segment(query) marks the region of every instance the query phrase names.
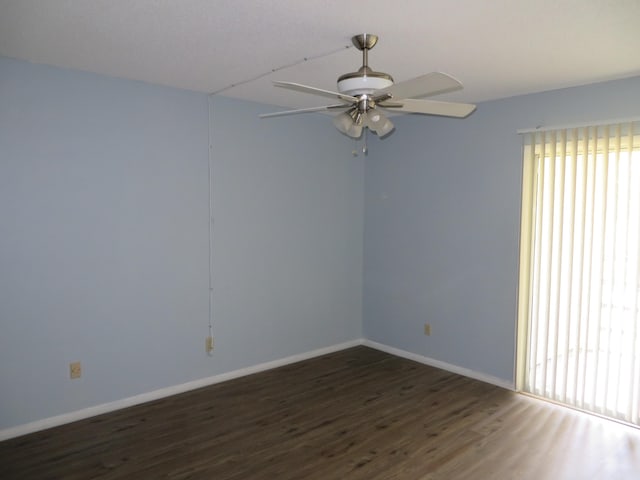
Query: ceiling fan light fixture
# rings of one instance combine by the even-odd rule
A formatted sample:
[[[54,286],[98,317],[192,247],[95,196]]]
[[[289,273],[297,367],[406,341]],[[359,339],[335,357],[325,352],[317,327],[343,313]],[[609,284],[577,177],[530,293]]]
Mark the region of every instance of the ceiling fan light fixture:
[[[348,135],[348,129],[354,124],[353,120],[351,116],[348,112],[344,112],[334,117],[333,122],[335,127],[341,132]]]
[[[377,133],[379,137],[383,137],[389,133],[395,128],[392,122],[387,118],[385,118],[381,126],[379,126],[376,132]]]
[[[363,126],[362,124],[352,123],[347,132],[346,131],[347,135],[353,138],[358,138],[362,135]]]
[[[363,125],[362,118],[362,114],[361,114],[355,110],[350,110],[352,111],[345,112],[338,115],[333,118],[333,124],[339,131],[348,136],[354,138],[358,138],[362,133]]]
[[[382,117],[378,112],[374,110],[370,110],[367,114],[368,117],[370,122],[374,125],[376,125],[381,121]]]
[[[369,129],[377,133],[381,137],[391,132],[394,128],[393,124],[384,114],[379,111],[375,109],[371,109],[366,112],[366,124]]]

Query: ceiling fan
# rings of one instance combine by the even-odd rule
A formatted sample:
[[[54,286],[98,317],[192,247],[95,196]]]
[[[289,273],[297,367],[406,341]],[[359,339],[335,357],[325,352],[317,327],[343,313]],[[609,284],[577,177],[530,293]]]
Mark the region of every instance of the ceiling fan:
[[[398,83],[387,73],[373,71],[368,64],[368,52],[377,44],[378,36],[370,34],[360,34],[351,38],[355,47],[362,52],[363,59],[362,66],[358,71],[344,74],[338,78],[336,92],[291,82],[275,81],[274,86],[330,98],[342,102],[330,105],[277,112],[260,115],[260,119],[316,111],[345,110],[334,118],[333,123],[339,131],[353,138],[359,138],[366,127],[381,137],[391,132],[395,127],[384,112],[412,113],[463,118],[474,112],[476,105],[427,100],[421,98],[455,91],[463,88],[461,83],[449,75],[439,72],[428,73],[415,78]]]

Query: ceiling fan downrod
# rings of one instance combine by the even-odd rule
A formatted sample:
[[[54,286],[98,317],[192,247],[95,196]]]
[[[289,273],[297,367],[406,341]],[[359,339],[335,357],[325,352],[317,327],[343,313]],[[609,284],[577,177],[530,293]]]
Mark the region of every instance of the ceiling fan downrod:
[[[368,51],[376,45],[378,40],[378,36],[370,34],[360,34],[352,37],[352,42],[356,48],[362,52],[363,59],[362,64],[360,71],[367,73],[371,71],[368,65]]]
[[[382,72],[377,72],[371,69],[368,64],[368,51],[377,44],[378,36],[365,33],[352,37],[352,42],[356,48],[362,51],[363,58],[362,65],[358,71],[345,74],[339,77],[337,84],[339,92],[355,96],[366,94],[371,94],[376,90],[387,88],[394,84],[394,80],[389,74]]]

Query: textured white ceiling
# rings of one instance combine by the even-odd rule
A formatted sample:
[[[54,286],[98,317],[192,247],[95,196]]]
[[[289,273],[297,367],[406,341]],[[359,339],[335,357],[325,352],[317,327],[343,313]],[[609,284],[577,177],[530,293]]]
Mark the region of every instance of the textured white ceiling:
[[[335,91],[337,76],[360,67],[361,53],[351,46],[350,36],[360,33],[375,33],[381,38],[369,57],[371,67],[392,74],[397,82],[432,71],[444,71],[463,81],[464,91],[437,98],[441,99],[474,102],[612,79],[640,75],[640,0],[342,0],[0,0],[0,55],[37,62],[205,92],[222,91],[223,95],[289,107],[313,106],[326,103],[325,99],[271,87],[271,80],[289,80]]]

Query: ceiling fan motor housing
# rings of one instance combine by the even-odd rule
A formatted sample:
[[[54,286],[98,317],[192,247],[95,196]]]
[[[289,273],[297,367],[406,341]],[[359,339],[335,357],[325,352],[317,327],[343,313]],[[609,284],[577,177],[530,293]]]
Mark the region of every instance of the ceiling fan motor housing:
[[[338,92],[354,96],[358,96],[364,94],[372,94],[377,90],[387,88],[393,85],[393,79],[388,75],[382,73],[383,76],[377,76],[382,72],[371,72],[377,75],[366,74],[362,74],[359,72],[355,72],[341,76],[338,82]]]

